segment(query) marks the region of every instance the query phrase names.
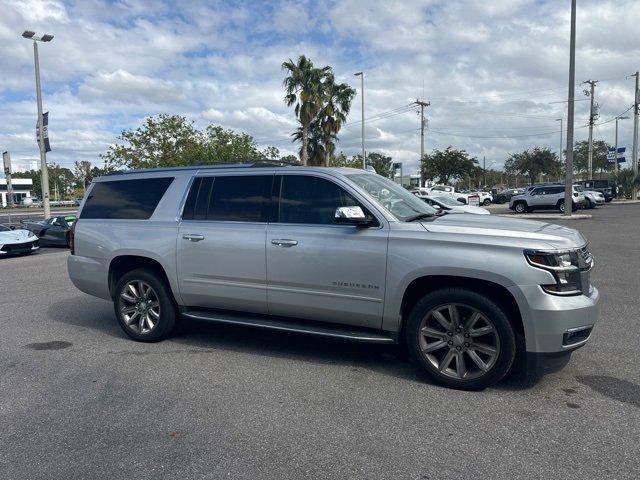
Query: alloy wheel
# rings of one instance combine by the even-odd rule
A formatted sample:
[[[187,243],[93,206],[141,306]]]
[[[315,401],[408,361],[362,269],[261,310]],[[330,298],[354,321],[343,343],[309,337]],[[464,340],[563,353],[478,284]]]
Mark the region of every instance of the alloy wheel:
[[[496,327],[491,319],[475,308],[464,304],[451,303],[438,306],[427,313],[422,320],[419,330],[419,345],[423,356],[433,367],[443,375],[460,380],[468,380],[478,378],[486,374],[495,364],[500,354],[500,341]]]
[[[119,301],[119,309],[126,326],[134,332],[140,334],[146,334],[151,332],[157,325],[160,318],[160,305],[158,296],[154,289],[146,282],[139,280],[132,280],[125,285],[120,292]]]

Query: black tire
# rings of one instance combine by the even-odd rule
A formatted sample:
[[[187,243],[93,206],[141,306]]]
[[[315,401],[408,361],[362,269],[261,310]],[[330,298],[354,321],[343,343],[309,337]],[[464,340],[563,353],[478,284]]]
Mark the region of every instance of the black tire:
[[[562,213],[564,213],[565,210],[564,205],[564,201],[559,201],[557,206],[558,210]]]
[[[169,336],[173,330],[176,324],[177,309],[168,285],[162,277],[152,269],[141,268],[128,272],[119,279],[114,290],[113,299],[115,314],[124,333],[134,340],[144,342],[157,342]],[[120,300],[123,291],[131,282],[141,282],[150,286],[155,295],[148,298],[152,301],[155,296],[159,307],[158,318],[151,329],[145,332],[135,327],[136,321],[129,326],[122,311],[124,300]]]
[[[586,202],[586,207],[589,209],[594,209],[596,206],[596,204],[589,199],[587,197]]]
[[[491,204],[491,200],[488,198],[487,198],[483,201],[483,205],[485,206],[489,206]]]
[[[514,330],[505,313],[501,307],[488,298],[476,292],[460,288],[445,288],[426,294],[413,308],[409,315],[405,328],[405,342],[412,357],[433,380],[442,385],[453,388],[469,390],[477,390],[485,388],[498,382],[510,371],[516,355],[516,340]],[[495,333],[499,340],[497,357],[489,369],[475,377],[469,379],[452,377],[442,372],[427,358],[427,354],[422,352],[420,331],[424,319],[431,310],[452,303],[457,304],[462,309],[467,308],[474,309],[490,320],[493,325]],[[445,350],[454,348],[446,346]]]
[[[528,210],[526,202],[521,201],[514,204],[514,211],[519,214],[526,213]]]

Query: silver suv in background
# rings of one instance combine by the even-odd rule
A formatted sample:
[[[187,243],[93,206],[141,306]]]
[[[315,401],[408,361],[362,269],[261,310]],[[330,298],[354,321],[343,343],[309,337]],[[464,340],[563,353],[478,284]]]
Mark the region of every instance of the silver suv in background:
[[[528,187],[524,194],[512,196],[509,204],[509,208],[517,213],[531,212],[537,210],[558,210],[563,213],[565,208],[564,201],[565,189],[564,185],[554,184],[548,184]],[[585,199],[573,186],[572,191],[572,212],[584,205]]]
[[[72,282],[84,292],[113,302],[115,315],[123,331],[134,340],[152,342],[168,337],[180,318],[225,323],[383,344],[403,343],[425,373],[443,385],[476,390],[500,381],[511,369],[517,356],[536,362],[549,361],[566,362],[572,351],[586,343],[596,322],[599,293],[589,280],[593,261],[584,238],[575,230],[555,225],[488,215],[442,214],[394,182],[366,170],[240,165],[165,169],[122,173],[94,179],[81,205],[73,233],[68,269]]]

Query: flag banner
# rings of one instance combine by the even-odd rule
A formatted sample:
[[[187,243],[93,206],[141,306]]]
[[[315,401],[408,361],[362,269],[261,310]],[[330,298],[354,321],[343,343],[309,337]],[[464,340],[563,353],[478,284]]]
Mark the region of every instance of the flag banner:
[[[608,163],[614,163],[615,160],[617,156],[617,159],[618,163],[626,163],[626,160],[624,155],[626,151],[626,147],[622,146],[624,147],[618,147],[617,154],[616,156],[615,147],[609,147],[607,157]]]
[[[45,152],[51,151],[48,134],[48,116],[49,112],[45,112],[42,119],[43,129],[43,133]],[[36,125],[36,137],[39,145],[40,140],[40,136],[39,125]]]

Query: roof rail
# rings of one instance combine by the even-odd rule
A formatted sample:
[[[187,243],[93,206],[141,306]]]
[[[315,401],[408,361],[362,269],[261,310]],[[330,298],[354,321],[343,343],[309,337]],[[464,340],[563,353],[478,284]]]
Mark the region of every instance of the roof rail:
[[[175,171],[193,170],[212,169],[246,168],[275,167],[297,166],[298,165],[272,160],[257,160],[240,163],[224,163],[216,164],[196,165],[169,167],[163,167],[143,169],[138,169],[122,171],[115,171],[106,173],[105,175],[119,175],[139,173],[164,172]]]

